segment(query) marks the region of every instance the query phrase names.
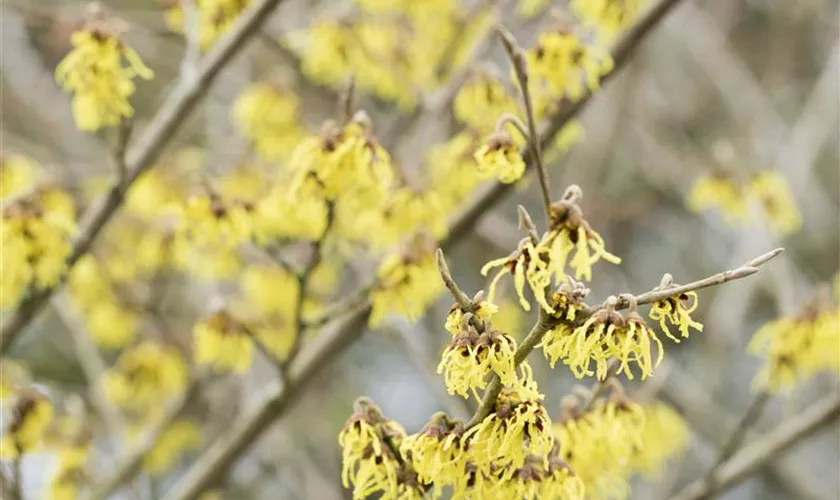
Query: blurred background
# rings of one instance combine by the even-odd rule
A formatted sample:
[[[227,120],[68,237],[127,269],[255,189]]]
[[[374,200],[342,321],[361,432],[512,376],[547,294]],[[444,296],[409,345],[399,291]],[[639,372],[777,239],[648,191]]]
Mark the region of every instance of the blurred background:
[[[737,266],[780,245],[788,251],[756,276],[702,291],[695,318],[705,324],[705,331],[667,349],[667,359],[645,388],[675,407],[692,427],[691,446],[670,465],[658,484],[634,484],[633,499],[663,498],[708,468],[721,441],[747,408],[751,382],[763,360],[745,353],[746,344],[761,324],[797,310],[838,273],[840,249],[840,152],[838,148],[840,6],[833,0],[686,0],[652,33],[629,62],[579,115],[586,137],[548,165],[556,196],[572,182],[583,187],[586,218],[603,235],[609,250],[623,258],[621,266],[596,265],[590,302],[621,292],[641,293],[654,287],[666,271],[682,284]],[[471,413],[470,405],[446,393],[442,378],[435,374],[440,351],[449,338],[443,325],[451,300],[444,294],[416,325],[397,318],[368,333],[322,371],[295,406],[216,483],[223,498],[348,499],[339,482],[340,454],[336,438],[358,395],[368,395],[410,432],[418,430],[437,409],[463,416]],[[30,155],[72,187],[109,172],[106,138],[76,130],[67,97],[53,80],[54,67],[69,50],[68,37],[86,6],[75,0],[2,0],[1,114],[2,151]],[[263,33],[223,71],[207,98],[179,132],[173,145],[197,145],[207,151],[208,168],[221,173],[249,155],[248,145],[229,124],[230,105],[247,83],[276,72],[295,82],[310,131],[335,112],[334,96],[298,75],[294,54],[272,42],[273,37],[305,28],[316,18],[346,12],[345,2],[289,0],[278,9]],[[760,223],[734,228],[717,212],[691,213],[684,202],[696,180],[722,167],[739,173],[775,169],[788,181],[802,216],[802,229],[779,240]],[[840,490],[840,434],[836,426],[798,446],[725,495],[726,499],[833,499]],[[162,5],[151,0],[117,0],[102,3],[132,26],[125,38],[157,73],[154,81],[140,85],[134,99],[138,128],[151,117],[179,74],[184,43],[165,26]],[[448,256],[456,280],[470,294],[485,286],[480,264],[509,253],[518,243],[516,204],[540,214],[539,186],[532,182],[522,184],[484,216]],[[12,357],[26,361],[36,381],[56,395],[87,392],[86,376],[72,345],[74,323],[50,308],[15,347]],[[267,363],[258,363],[246,375],[220,377],[197,396],[189,413],[202,423],[205,446],[245,412],[273,374]],[[399,109],[361,94],[358,105],[368,110],[391,154],[414,169],[429,146],[446,138],[448,129],[433,119],[406,132]],[[168,286],[159,316],[171,333],[189,343],[193,321],[212,291],[176,276]],[[760,433],[839,386],[834,376],[817,377],[787,397],[773,399],[754,428]],[[551,370],[537,352],[531,362],[550,411],[559,411],[561,398],[578,382],[564,369]],[[159,498],[199,454],[200,449],[187,454],[165,476],[142,475],[127,488],[142,498]],[[549,21],[544,16],[526,20],[504,14],[505,23],[526,47]],[[45,477],[37,460],[24,469],[27,498],[36,498]],[[506,74],[505,56],[495,42],[483,50],[481,59]],[[522,311],[504,319],[525,332],[535,317]],[[94,461],[104,474],[114,462],[107,452]],[[512,14],[515,2],[501,0],[496,8]],[[132,498],[126,491],[113,498]]]

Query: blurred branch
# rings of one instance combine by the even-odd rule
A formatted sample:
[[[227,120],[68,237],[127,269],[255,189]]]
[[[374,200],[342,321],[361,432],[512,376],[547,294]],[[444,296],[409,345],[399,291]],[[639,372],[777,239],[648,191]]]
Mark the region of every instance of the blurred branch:
[[[44,307],[54,292],[61,287],[76,262],[89,251],[94,241],[122,204],[126,191],[135,180],[152,165],[166,145],[172,138],[189,113],[202,98],[221,71],[245,45],[252,35],[256,33],[272,12],[284,0],[261,0],[247,8],[236,21],[228,34],[216,43],[213,49],[204,59],[194,80],[180,80],[134,146],[128,152],[126,160],[127,176],[124,183],[114,183],[105,196],[89,209],[80,225],[79,235],[67,260],[65,272],[56,286],[35,291],[22,301],[17,308],[4,323],[0,335],[0,354],[5,354],[19,335]]]
[[[182,396],[167,407],[161,417],[152,427],[141,434],[137,443],[125,452],[121,461],[116,464],[112,472],[100,482],[96,483],[88,495],[82,498],[89,500],[106,500],[123,484],[131,480],[138,472],[144,459],[152,450],[157,443],[160,437],[173,422],[181,417],[199,392],[200,385],[198,376],[194,376],[193,380]]]
[[[64,294],[58,294],[53,301],[57,313],[70,332],[78,359],[82,370],[87,380],[92,401],[97,412],[105,424],[115,450],[120,450],[119,444],[126,427],[122,414],[115,406],[111,404],[104,392],[102,383],[107,367],[98,350],[80,320],[79,314],[69,302]]]
[[[670,500],[699,500],[707,498],[724,491],[746,479],[763,465],[784,453],[793,445],[821,430],[825,426],[834,422],[840,417],[840,394],[831,394],[796,416],[782,423],[772,430],[743,448],[720,466],[715,483],[710,485],[704,478],[688,485],[679,493]]]
[[[235,423],[228,434],[224,435],[206,451],[165,496],[163,500],[191,500],[197,498],[210,484],[214,478],[230,467],[241,454],[287,409],[321,369],[353,343],[363,332],[371,311],[370,301],[366,300],[363,305],[324,327],[324,331],[301,350],[300,354],[290,363],[286,384],[276,383],[266,389],[266,393],[251,412]],[[449,235],[440,243],[444,251],[463,238],[482,215],[501,198],[512,189],[512,185],[496,182],[478,194],[474,202],[456,215],[449,228]],[[615,71],[623,66],[640,43],[659,21],[674,7],[679,4],[679,0],[660,0],[627,34],[614,50]],[[590,93],[576,103],[564,102],[559,111],[543,128],[540,135],[541,145],[548,145],[567,122],[579,113],[591,98]],[[534,167],[532,156],[524,152],[524,158],[530,170]],[[611,73],[603,77],[602,82],[610,78]]]
[[[668,379],[662,388],[662,399],[673,405],[693,427],[714,443],[723,443],[726,438],[726,430],[736,428],[737,423],[733,417],[714,400],[711,396],[697,381],[682,370],[678,365],[668,358],[665,358],[654,376],[658,378],[663,370],[668,370]],[[819,494],[811,488],[809,479],[798,476],[805,471],[796,471],[783,457],[776,461],[766,464],[769,472],[787,494],[788,498],[795,498],[799,500],[820,500]],[[647,383],[642,390],[646,389]]]

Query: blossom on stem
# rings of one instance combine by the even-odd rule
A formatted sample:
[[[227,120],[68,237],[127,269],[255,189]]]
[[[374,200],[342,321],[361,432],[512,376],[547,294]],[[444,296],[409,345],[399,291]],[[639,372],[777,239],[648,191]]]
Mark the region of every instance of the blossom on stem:
[[[253,355],[253,342],[249,329],[241,322],[232,317],[228,312],[223,310],[214,313],[204,320],[196,324],[193,331],[195,348],[195,362],[200,365],[209,365],[221,371],[232,371],[236,373],[243,373],[250,367]]]
[[[7,460],[18,460],[22,454],[37,450],[41,447],[46,430],[53,420],[54,414],[52,403],[45,395],[33,388],[28,388],[19,392],[13,405],[10,418],[5,423],[2,438],[0,438],[0,458]]]
[[[516,380],[514,357],[516,349],[516,341],[506,334],[497,330],[489,330],[480,334],[469,325],[460,333],[454,336],[451,342],[445,347],[437,370],[438,374],[443,374],[447,389],[450,394],[458,394],[465,398],[471,393],[478,399],[477,389],[484,389],[487,384],[487,376],[492,372],[496,373],[504,384],[513,384]]]
[[[139,77],[148,80],[153,77],[153,73],[142,61],[136,52],[122,41],[118,32],[101,21],[90,24],[82,29],[73,33],[70,40],[74,48],[58,65],[55,72],[56,81],[66,90],[73,93],[72,109],[74,118],[79,129],[85,131],[95,131],[103,127],[117,125],[123,117],[132,117],[134,110],[128,100],[135,91],[134,77]]]
[[[415,243],[408,252],[393,254],[385,258],[377,270],[377,283],[371,294],[372,310],[369,322],[371,326],[379,325],[388,313],[395,312],[405,317],[410,321],[416,321],[443,289],[434,255],[428,245]]]
[[[397,494],[400,489],[398,474],[401,468],[400,458],[398,453],[406,433],[397,422],[385,418],[378,407],[368,398],[358,398],[354,405],[354,412],[347,421],[339,434],[339,443],[342,449],[342,483],[345,488],[353,484],[353,498],[360,500],[380,491],[384,498],[397,498]]]
[[[691,319],[691,313],[695,311],[698,305],[697,292],[692,291],[654,302],[649,312],[649,317],[653,320],[658,321],[661,329],[674,342],[679,343],[680,339],[672,334],[669,324],[678,328],[682,338],[689,338],[689,329],[693,328],[698,331],[703,331],[703,324]],[[666,274],[657,290],[667,289],[675,286],[670,275]]]
[[[505,131],[498,131],[487,138],[482,146],[477,149],[474,154],[479,176],[483,178],[498,177],[499,181],[508,184],[513,183],[520,179],[526,170],[526,165],[519,152],[519,148],[510,135]]]
[[[798,314],[777,319],[766,324],[758,330],[748,345],[748,352],[766,357],[766,362],[753,382],[755,389],[766,390],[776,393],[786,392],[816,373],[823,371],[840,373],[840,308],[830,300],[828,290],[824,289],[819,295]]]
[[[578,203],[582,197],[582,190],[576,185],[570,185],[560,200],[551,204],[550,209],[550,230],[543,238],[540,245],[550,249],[550,263],[556,279],[566,281],[565,269],[567,264],[575,271],[575,279],[584,279],[588,281],[592,280],[592,266],[602,259],[617,265],[621,262],[620,258],[606,251],[603,239],[589,224],[583,217],[583,213]]]
[[[553,309],[546,299],[546,288],[551,284],[552,270],[549,251],[545,246],[537,245],[529,238],[525,238],[520,243],[518,249],[506,257],[490,261],[481,268],[481,275],[486,276],[491,269],[501,267],[492,280],[488,290],[488,300],[492,303],[498,282],[506,273],[514,277],[514,285],[521,307],[529,312],[531,306],[524,296],[524,290],[526,282],[534,294],[536,300],[541,307],[551,313]]]

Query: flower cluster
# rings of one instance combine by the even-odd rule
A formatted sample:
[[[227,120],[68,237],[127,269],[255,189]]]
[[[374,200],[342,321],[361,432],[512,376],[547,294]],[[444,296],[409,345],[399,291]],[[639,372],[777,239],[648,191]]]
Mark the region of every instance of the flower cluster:
[[[247,326],[230,315],[227,311],[221,310],[212,314],[204,320],[196,324],[193,331],[194,339],[195,362],[200,365],[209,365],[221,371],[230,371],[241,373],[247,370],[251,365],[253,353],[253,344],[250,331]]]
[[[134,77],[139,77],[147,80],[153,78],[153,72],[142,61],[136,52],[122,41],[120,31],[102,19],[97,19],[90,22],[82,29],[73,33],[70,39],[73,49],[56,68],[55,75],[56,81],[66,90],[73,93],[72,110],[78,128],[85,131],[95,131],[105,127],[117,125],[123,117],[132,117],[134,111],[128,99],[135,93]]]
[[[840,309],[836,304],[832,305],[827,290],[820,294],[798,314],[780,318],[766,324],[757,331],[747,348],[750,352],[765,357],[767,361],[753,382],[757,389],[774,392],[785,392],[818,372],[827,371],[840,374],[840,352],[837,347],[840,343]]]
[[[387,256],[380,265],[377,271],[377,282],[371,293],[372,312],[369,321],[372,326],[379,325],[389,312],[395,311],[415,322],[442,290],[434,254],[422,240],[415,240],[414,245],[408,251]]]
[[[17,460],[22,454],[39,450],[44,444],[44,438],[45,432],[54,419],[53,405],[45,395],[33,388],[27,388],[17,393],[11,408],[11,415],[5,425],[0,443],[0,458],[7,460]]]
[[[399,490],[406,489],[406,481],[412,477],[405,469],[405,465],[398,453],[406,434],[398,423],[383,416],[380,409],[371,401],[366,398],[359,398],[354,405],[354,413],[348,420],[339,435],[339,443],[342,448],[342,483],[346,488],[353,484],[353,499],[363,499],[377,492],[382,492],[385,498],[412,498],[398,495]]]
[[[190,29],[196,29],[197,41],[202,49],[208,49],[223,35],[229,30],[235,20],[246,7],[250,4],[250,0],[190,0],[195,10],[195,21],[189,17],[180,0],[165,0],[167,4],[165,14],[165,19],[168,27],[174,32],[192,36]],[[195,22],[195,27],[190,25]]]
[[[287,159],[297,144],[305,136],[299,121],[300,99],[292,90],[279,85],[267,82],[260,82],[248,86],[237,98],[231,107],[232,120],[242,135],[251,141],[256,152],[262,157],[271,161],[281,161]]]
[[[410,110],[417,106],[419,92],[435,90],[455,70],[463,66],[480,36],[487,31],[492,21],[489,9],[483,9],[468,18],[457,3],[450,0],[429,2],[376,2],[358,1],[363,12],[341,19],[317,19],[302,36],[292,36],[292,45],[300,48],[303,74],[314,80],[332,86],[338,85],[350,74],[355,75],[359,88],[384,100],[397,103],[401,109]]]
[[[9,199],[4,198],[0,213],[0,244],[3,250],[0,254],[0,309],[15,305],[30,290],[49,288],[57,283],[65,269],[65,261],[71,251],[71,237],[76,231],[76,213],[74,200],[64,191],[58,187],[45,185],[22,193]]]
[[[629,477],[635,472],[652,474],[660,470],[664,463],[683,449],[687,441],[687,430],[685,424],[673,410],[660,403],[642,406],[630,400],[618,390],[607,399],[600,399],[589,405],[584,405],[577,401],[566,401],[563,415],[554,425],[555,436],[560,445],[559,457],[569,464],[583,483],[587,493],[593,498],[623,499],[629,494]]]
[[[750,205],[755,201],[773,233],[779,236],[786,236],[795,232],[801,227],[801,216],[787,182],[779,172],[768,170],[755,173],[745,181],[741,181],[731,176],[720,173],[698,179],[693,185],[686,201],[688,208],[697,213],[713,208],[721,211],[727,223],[734,225],[747,223],[752,220]]]
[[[502,267],[490,283],[488,298],[492,300],[498,280],[505,274],[514,276],[514,284],[522,306],[527,311],[531,306],[523,294],[526,282],[543,310],[551,313],[555,312],[546,298],[552,283],[562,283],[567,281],[566,269],[567,263],[575,272],[576,278],[591,280],[592,265],[602,259],[617,264],[621,260],[605,250],[603,240],[599,234],[593,230],[583,216],[578,203],[582,195],[580,188],[574,185],[569,187],[561,200],[551,205],[551,218],[549,231],[539,240],[532,237],[526,238],[520,242],[519,249],[506,257],[488,262],[482,269],[482,274],[486,275],[489,270],[496,267]]]
[[[186,388],[188,377],[187,367],[180,353],[175,348],[152,341],[145,341],[122,352],[116,364],[105,374],[104,389],[107,396],[117,407],[140,420],[152,419],[158,416],[167,402],[181,395]]]
[[[677,295],[655,302],[650,309],[649,316],[652,320],[658,321],[662,331],[674,342],[679,343],[681,339],[671,334],[670,325],[675,327],[679,330],[681,338],[688,338],[690,328],[699,331],[703,331],[703,325],[691,318],[691,313],[695,311],[698,305],[697,293],[692,291]],[[665,274],[661,283],[655,290],[666,290],[676,287],[670,274]]]
[[[88,333],[101,348],[116,349],[124,347],[134,341],[141,323],[141,316],[125,303],[112,285],[112,281],[100,261],[91,255],[87,255],[78,261],[69,276],[68,285],[73,303],[76,305],[83,318]]]
[[[572,0],[571,9],[584,25],[594,30],[597,34],[602,43],[609,43],[613,41],[618,33],[633,23],[647,3],[647,0]]]
[[[504,384],[512,384],[516,380],[514,360],[514,354],[516,350],[516,341],[508,335],[498,330],[489,329],[479,334],[472,325],[467,324],[450,342],[444,349],[441,361],[437,369],[438,373],[442,373],[447,388],[450,394],[458,394],[466,398],[471,393],[479,400],[477,389],[485,389],[487,382],[487,376],[494,372]]]

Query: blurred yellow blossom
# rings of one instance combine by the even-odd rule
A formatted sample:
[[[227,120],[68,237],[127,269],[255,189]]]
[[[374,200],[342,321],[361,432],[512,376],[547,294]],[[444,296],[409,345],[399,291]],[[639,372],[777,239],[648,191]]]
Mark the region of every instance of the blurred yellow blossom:
[[[133,116],[134,110],[128,100],[135,91],[134,77],[139,77],[147,80],[153,78],[153,73],[142,61],[136,52],[122,41],[118,33],[110,29],[102,22],[72,33],[71,40],[74,49],[58,64],[55,73],[56,81],[66,90],[74,94],[72,103],[73,113],[77,126],[84,131],[95,131],[103,127],[117,125],[122,118]]]

